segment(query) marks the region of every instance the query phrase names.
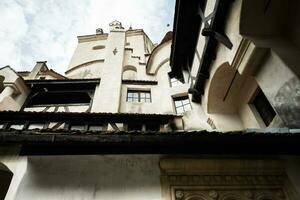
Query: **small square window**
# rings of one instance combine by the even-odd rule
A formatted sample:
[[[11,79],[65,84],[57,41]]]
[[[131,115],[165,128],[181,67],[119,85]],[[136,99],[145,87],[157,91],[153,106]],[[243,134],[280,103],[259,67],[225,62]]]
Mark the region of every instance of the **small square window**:
[[[177,114],[181,114],[187,111],[191,111],[192,109],[188,96],[182,96],[184,97],[180,97],[174,98],[174,102],[175,108]]]

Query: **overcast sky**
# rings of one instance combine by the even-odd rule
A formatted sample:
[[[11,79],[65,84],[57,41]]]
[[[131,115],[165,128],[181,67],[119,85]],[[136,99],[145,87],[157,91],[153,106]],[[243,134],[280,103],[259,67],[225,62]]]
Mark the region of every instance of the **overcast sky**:
[[[31,70],[37,61],[42,61],[46,60],[49,67],[61,73],[65,71],[69,63],[71,57],[76,47],[77,41],[76,36],[81,35],[94,34],[97,27],[103,28],[105,32],[108,32],[108,23],[116,19],[122,22],[123,26],[127,29],[131,23],[133,28],[143,28],[150,38],[154,43],[159,42],[167,31],[172,30],[175,2],[175,0],[76,0],[0,0],[0,67],[8,65],[19,71]],[[170,24],[169,28],[166,24]]]

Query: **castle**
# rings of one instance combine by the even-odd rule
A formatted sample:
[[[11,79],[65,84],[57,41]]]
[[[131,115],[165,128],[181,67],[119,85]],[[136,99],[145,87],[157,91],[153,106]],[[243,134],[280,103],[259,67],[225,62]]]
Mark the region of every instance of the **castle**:
[[[0,199],[82,199],[219,200],[296,200],[300,198],[300,160],[299,153],[300,131],[299,32],[300,19],[297,10],[300,4],[297,0],[286,2],[278,0],[269,1],[253,0],[188,0],[176,0],[173,31],[166,34],[159,44],[154,44],[142,29],[125,29],[119,21],[109,23],[109,34],[98,28],[95,34],[79,36],[77,46],[64,75],[51,70],[46,61],[38,61],[31,71],[16,71],[10,66],[1,67],[0,75]]]

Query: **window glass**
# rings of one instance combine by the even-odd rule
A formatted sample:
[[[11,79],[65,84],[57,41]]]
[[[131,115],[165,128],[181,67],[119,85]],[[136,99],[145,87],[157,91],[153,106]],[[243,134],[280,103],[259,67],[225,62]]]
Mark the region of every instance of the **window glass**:
[[[175,99],[175,107],[183,106],[182,105],[182,101],[176,101]]]
[[[11,124],[9,127],[9,128],[17,130],[22,130],[24,128],[24,124]]]
[[[151,95],[150,91],[130,91],[130,89],[127,93],[127,102],[151,102]]]
[[[177,114],[181,114],[187,111],[193,110],[192,109],[188,96],[183,96],[185,97],[180,97],[174,98],[174,102],[175,108]]]
[[[146,98],[146,93],[141,93],[140,96],[141,94],[141,98]]]
[[[79,131],[85,130],[85,125],[71,125],[70,128],[70,130],[81,130]]]
[[[184,111],[183,107],[177,107],[176,110],[177,114],[179,114],[184,113]]]
[[[183,83],[177,79],[175,78],[171,78],[170,81],[171,87],[175,87],[176,86],[184,84]]]
[[[90,125],[89,128],[90,131],[103,131],[104,129],[103,125]]]
[[[43,129],[44,125],[43,123],[32,123],[28,125],[28,129],[30,130],[37,129]]]
[[[186,100],[182,100],[182,104],[185,105],[189,105],[190,104],[189,99],[184,99]]]
[[[185,111],[190,111],[191,109],[191,108],[190,104],[185,105],[183,106]]]

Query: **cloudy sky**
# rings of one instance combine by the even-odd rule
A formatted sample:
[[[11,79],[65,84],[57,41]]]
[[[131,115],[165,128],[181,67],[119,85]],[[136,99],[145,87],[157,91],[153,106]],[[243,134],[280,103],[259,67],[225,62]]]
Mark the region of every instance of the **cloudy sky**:
[[[143,28],[154,43],[159,42],[167,31],[172,30],[175,2],[175,0],[153,0],[149,1],[143,0],[0,0],[0,67],[8,65],[19,71],[31,70],[37,61],[42,61],[46,60],[49,67],[61,73],[64,72],[75,49],[77,41],[76,36],[81,35],[94,34],[96,28],[101,27],[108,33],[108,23],[116,19],[122,22],[123,26],[127,29],[131,23],[133,28]],[[166,24],[170,24],[169,28]]]

